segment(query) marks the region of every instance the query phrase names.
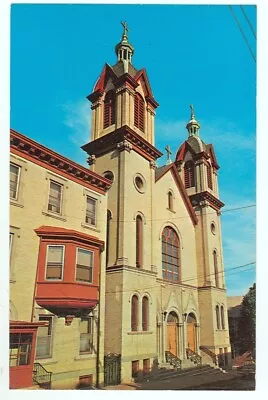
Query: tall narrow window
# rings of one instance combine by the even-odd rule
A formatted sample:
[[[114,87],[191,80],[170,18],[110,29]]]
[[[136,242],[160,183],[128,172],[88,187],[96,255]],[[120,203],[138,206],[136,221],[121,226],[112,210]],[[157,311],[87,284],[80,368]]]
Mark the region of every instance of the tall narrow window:
[[[218,287],[219,287],[219,281],[218,266],[217,253],[215,249],[213,252],[213,258],[214,268],[215,282],[215,286]]]
[[[63,188],[62,185],[50,180],[49,198],[48,203],[48,211],[50,211],[56,213],[61,214],[62,193]]]
[[[144,128],[145,124],[144,121],[145,117],[144,102],[142,96],[138,93],[135,94],[134,107],[134,125],[143,132],[144,132]]]
[[[109,259],[109,255],[110,237],[110,227],[112,216],[111,211],[109,210],[107,210],[107,222],[106,239],[106,266],[108,265]]]
[[[219,307],[217,304],[216,309],[216,315],[217,329],[220,329],[220,318]]]
[[[11,258],[12,249],[13,245],[14,235],[13,233],[9,233],[9,257]]]
[[[53,279],[57,280],[63,278],[63,262],[64,246],[60,245],[50,245],[48,246],[47,247],[47,253],[46,274],[46,279]]]
[[[10,166],[10,198],[14,200],[17,200],[18,196],[19,176],[20,176],[20,167],[16,165],[11,163]]]
[[[107,92],[104,102],[104,108],[103,125],[104,129],[111,125],[115,123],[115,96],[114,91],[110,90],[112,91]]]
[[[93,252],[85,249],[78,248],[77,251],[76,275],[76,281],[82,281],[90,283],[94,282],[93,281]]]
[[[169,191],[168,194],[168,209],[172,211],[173,211],[173,195],[171,191]]]
[[[149,327],[149,302],[148,297],[144,296],[142,299],[142,330],[144,331],[148,331]]]
[[[207,177],[208,187],[212,190],[213,190],[212,175],[212,170],[211,165],[207,165]]]
[[[142,262],[143,244],[143,223],[142,219],[140,215],[139,214],[136,218],[136,265],[137,267],[141,267],[142,266]]]
[[[131,331],[137,331],[138,329],[138,297],[135,295],[132,296],[131,305]]]
[[[221,325],[222,329],[225,329],[225,323],[224,312],[224,308],[222,305],[220,309],[221,309]]]
[[[93,349],[93,319],[94,318],[90,317],[89,318],[81,319],[80,324],[80,354],[87,353],[92,353]]]
[[[96,224],[96,199],[90,198],[92,197],[87,196],[86,201],[86,215],[85,220],[86,224],[89,224],[95,226]]]
[[[194,165],[192,161],[188,161],[185,163],[184,170],[184,176],[185,188],[195,187],[195,178],[194,169]]]
[[[52,320],[53,320],[52,316],[39,316],[39,321],[46,322],[48,323],[48,326],[42,326],[38,328],[37,335],[36,354],[36,358],[47,358],[51,357],[52,353]]]
[[[163,278],[170,281],[179,282],[180,280],[180,250],[179,239],[175,231],[170,227],[165,227],[162,233],[162,274]]]

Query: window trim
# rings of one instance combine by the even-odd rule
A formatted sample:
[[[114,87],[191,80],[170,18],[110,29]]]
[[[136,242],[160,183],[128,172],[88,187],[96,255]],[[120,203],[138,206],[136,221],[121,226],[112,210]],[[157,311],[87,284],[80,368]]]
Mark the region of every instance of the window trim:
[[[221,323],[220,308],[218,304],[217,304],[215,308],[216,316],[216,318],[217,330],[221,330]]]
[[[223,330],[227,329],[225,327],[225,312],[224,307],[222,304],[220,307],[220,311],[221,325],[221,329]]]
[[[19,165],[11,161],[10,162],[10,168],[11,166],[11,165],[18,168],[18,177],[16,187],[16,195],[15,197],[11,197],[9,194],[10,200],[11,201],[18,202],[19,195],[19,191],[21,176],[21,171],[22,167]]]
[[[139,328],[139,297],[138,295],[134,293],[131,297],[131,332],[138,332]],[[135,296],[136,300],[137,298],[135,306],[136,307],[134,310],[133,299]]]
[[[144,295],[142,298],[142,331],[144,332],[148,332],[150,329],[150,314],[149,309],[150,311],[149,303],[149,299],[147,295]],[[148,300],[147,301],[146,313],[145,314],[144,305],[144,299]],[[144,318],[145,317],[147,318]]]
[[[40,321],[40,317],[42,318],[46,318],[47,321],[49,319],[51,322],[52,323],[48,325],[48,329],[49,327],[51,331],[51,334],[46,336],[51,338],[50,340],[49,353],[48,355],[40,356],[37,355],[38,341],[38,331],[37,329],[36,340],[36,341],[35,360],[46,359],[51,359],[53,356],[53,342],[54,324],[54,320],[53,315],[43,314],[39,314],[38,317],[38,321]]]
[[[143,266],[143,258],[144,238],[144,224],[142,216],[139,214],[138,214],[135,219],[136,223],[136,267],[138,268],[142,268]]]
[[[162,279],[163,279],[169,282],[177,283],[181,283],[181,246],[180,239],[177,233],[174,228],[169,225],[167,225],[162,229],[161,238],[161,260],[162,268],[161,266],[162,274]],[[171,279],[168,278],[168,274],[166,278],[163,275],[163,270],[167,274],[171,272],[171,271],[168,271],[167,267],[163,268],[163,254],[165,254],[165,256],[170,256],[170,254],[166,253],[163,253],[163,243],[169,243],[163,240],[164,233],[166,229],[172,230],[175,235],[176,235],[177,241],[178,247],[177,245],[178,253],[178,266],[177,264],[178,272],[178,278],[177,280]],[[172,267],[172,276],[174,275],[174,270]],[[174,264],[170,264],[174,267],[176,265]],[[172,246],[172,248],[174,247],[176,246]],[[177,257],[173,257],[171,258],[175,258]],[[176,271],[175,274],[176,276]]]
[[[93,316],[89,316],[85,318],[81,318],[79,322],[79,356],[87,355],[96,353],[94,351],[94,318]],[[90,348],[88,351],[81,351],[80,347],[81,343],[81,335],[91,335],[91,339]],[[83,321],[85,321],[86,319],[87,321],[91,320],[91,333],[83,334],[82,334],[80,330],[82,320]]]
[[[85,284],[93,284],[94,282],[94,265],[95,259],[94,260],[95,255],[93,250],[85,248],[78,246],[77,245],[76,249],[75,270],[75,282],[79,282]],[[77,267],[78,253],[79,249],[92,253],[92,280],[91,282],[83,280],[81,280],[77,279]]]
[[[98,199],[97,199],[91,195],[90,195],[86,193],[85,195],[86,199],[86,203],[84,219],[84,224],[89,227],[97,228],[97,215],[98,203]],[[94,216],[95,222],[96,223],[92,224],[86,221],[87,215],[87,199],[89,198],[95,202],[95,214]]]
[[[45,268],[45,272],[44,281],[48,282],[57,281],[63,281],[64,279],[64,275],[65,257],[65,246],[64,244],[60,244],[56,243],[58,244],[47,244],[46,247],[46,255]],[[47,278],[47,266],[48,252],[48,248],[50,247],[61,247],[63,248],[62,263],[62,272],[61,277],[60,279],[56,278]]]
[[[57,216],[62,216],[63,214],[63,196],[64,184],[61,183],[54,179],[50,178],[49,179],[48,197],[47,206],[47,212],[50,214]],[[49,209],[49,205],[50,205],[49,201],[50,197],[51,183],[53,183],[61,187],[60,200],[60,212],[53,211]]]

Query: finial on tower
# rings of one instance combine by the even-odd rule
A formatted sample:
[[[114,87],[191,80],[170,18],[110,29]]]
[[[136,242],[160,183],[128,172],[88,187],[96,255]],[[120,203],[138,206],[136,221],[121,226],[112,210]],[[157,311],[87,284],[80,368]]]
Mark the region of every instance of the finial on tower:
[[[167,160],[166,165],[168,165],[172,163],[171,159],[170,157],[172,153],[169,145],[168,144],[165,148],[165,149],[167,153]]]
[[[128,39],[128,33],[127,33],[129,30],[127,24],[127,22],[125,21],[120,23],[122,24],[122,25],[124,29],[122,36],[122,41],[127,41]]]
[[[126,21],[120,23],[122,25],[124,29],[122,35],[121,42],[116,45],[115,50],[117,55],[118,61],[122,61],[126,63],[131,63],[132,56],[134,53],[134,48],[128,41],[128,35],[129,29]]]
[[[191,136],[199,136],[199,133],[200,125],[196,119],[195,117],[194,108],[194,107],[191,103],[190,107],[191,111],[191,115],[190,120],[186,126],[187,129],[189,134],[189,138]]]

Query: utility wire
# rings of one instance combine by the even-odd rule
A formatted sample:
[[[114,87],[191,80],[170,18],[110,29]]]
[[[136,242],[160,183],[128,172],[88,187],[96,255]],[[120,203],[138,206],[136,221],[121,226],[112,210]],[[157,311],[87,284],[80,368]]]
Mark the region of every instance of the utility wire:
[[[256,40],[256,35],[253,27],[245,11],[243,6],[241,4],[240,7],[242,11],[244,16],[248,23],[255,38]]]
[[[241,33],[246,43],[248,48],[255,63],[256,63],[256,59],[254,54],[249,44],[246,36],[236,16],[231,5],[228,5],[229,8]]]

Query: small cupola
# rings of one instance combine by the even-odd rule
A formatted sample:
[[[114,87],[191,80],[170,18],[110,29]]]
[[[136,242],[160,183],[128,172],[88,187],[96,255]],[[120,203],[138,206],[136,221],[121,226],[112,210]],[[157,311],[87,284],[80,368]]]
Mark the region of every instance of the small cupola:
[[[123,61],[131,63],[132,61],[132,57],[134,53],[134,48],[128,41],[128,30],[127,23],[125,22],[121,22],[122,25],[124,29],[123,32],[121,40],[116,46],[115,49],[117,55],[118,61]]]
[[[200,125],[198,122],[195,118],[194,109],[193,105],[190,105],[191,113],[191,118],[187,125],[186,126],[187,129],[189,134],[189,137],[194,136],[199,136],[199,133]]]

